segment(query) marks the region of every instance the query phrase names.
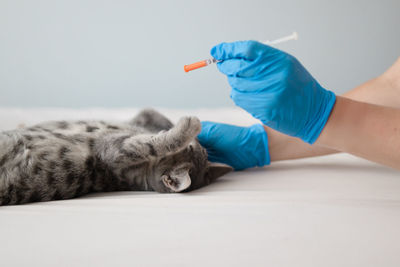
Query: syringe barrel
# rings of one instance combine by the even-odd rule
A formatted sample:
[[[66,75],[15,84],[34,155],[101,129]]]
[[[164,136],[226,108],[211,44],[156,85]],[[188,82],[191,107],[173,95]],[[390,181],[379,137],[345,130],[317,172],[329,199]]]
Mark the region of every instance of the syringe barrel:
[[[221,61],[214,58],[210,58],[210,59],[203,60],[192,64],[186,65],[184,67],[184,71],[187,72],[200,68],[204,67],[211,64],[220,62]],[[267,45],[274,45],[291,40],[296,40],[298,39],[298,35],[297,32],[293,32],[291,35],[280,38],[275,40],[269,41],[270,40],[264,41],[260,42]]]

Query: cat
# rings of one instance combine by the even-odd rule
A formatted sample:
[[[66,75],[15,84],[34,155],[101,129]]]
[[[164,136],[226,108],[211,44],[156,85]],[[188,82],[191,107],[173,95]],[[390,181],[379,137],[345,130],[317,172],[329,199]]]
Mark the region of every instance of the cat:
[[[201,129],[201,123],[197,117],[182,117],[175,126],[164,116],[152,109],[145,109],[127,123],[107,123],[103,121],[78,121],[74,122],[60,121],[46,122],[30,127],[25,127],[0,133],[0,205],[20,204],[32,202],[75,198],[93,192],[126,191],[154,191],[162,193],[187,192],[209,184],[217,178],[233,170],[229,165],[210,163],[207,159],[207,152],[199,143],[196,138]]]

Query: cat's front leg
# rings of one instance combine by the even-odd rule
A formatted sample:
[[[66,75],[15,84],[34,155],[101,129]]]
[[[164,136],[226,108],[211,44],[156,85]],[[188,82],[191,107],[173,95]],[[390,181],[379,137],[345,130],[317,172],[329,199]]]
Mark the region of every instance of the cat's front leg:
[[[152,136],[150,142],[154,147],[157,153],[164,155],[170,153],[175,153],[181,150],[186,147],[189,143],[195,139],[200,132],[201,128],[200,120],[196,117],[182,117],[174,127],[167,131],[161,132],[159,134]]]

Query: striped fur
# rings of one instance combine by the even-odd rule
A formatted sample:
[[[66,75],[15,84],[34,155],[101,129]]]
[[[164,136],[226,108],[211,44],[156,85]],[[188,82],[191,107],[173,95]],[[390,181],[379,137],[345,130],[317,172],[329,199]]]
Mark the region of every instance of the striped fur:
[[[229,166],[208,163],[206,150],[195,140],[201,126],[200,121],[194,117],[183,117],[175,126],[166,118],[154,110],[146,109],[128,123],[107,123],[103,121],[81,121],[71,122],[63,121],[49,122],[0,133],[0,205],[14,204],[75,198],[91,192],[101,192],[127,190],[155,191],[165,193],[190,191],[210,183],[214,179],[232,170]]]

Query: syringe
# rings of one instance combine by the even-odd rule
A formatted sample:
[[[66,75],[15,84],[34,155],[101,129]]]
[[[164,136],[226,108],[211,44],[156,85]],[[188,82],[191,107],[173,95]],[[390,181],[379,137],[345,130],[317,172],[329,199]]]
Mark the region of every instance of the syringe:
[[[207,66],[211,64],[220,62],[220,61],[214,58],[210,58],[210,59],[203,60],[198,62],[187,65],[184,66],[184,71],[187,72],[200,68]],[[291,35],[287,36],[275,40],[269,41],[271,40],[261,41],[261,43],[268,45],[274,45],[288,41],[292,40],[296,40],[298,39],[298,35],[297,32],[293,32]]]

